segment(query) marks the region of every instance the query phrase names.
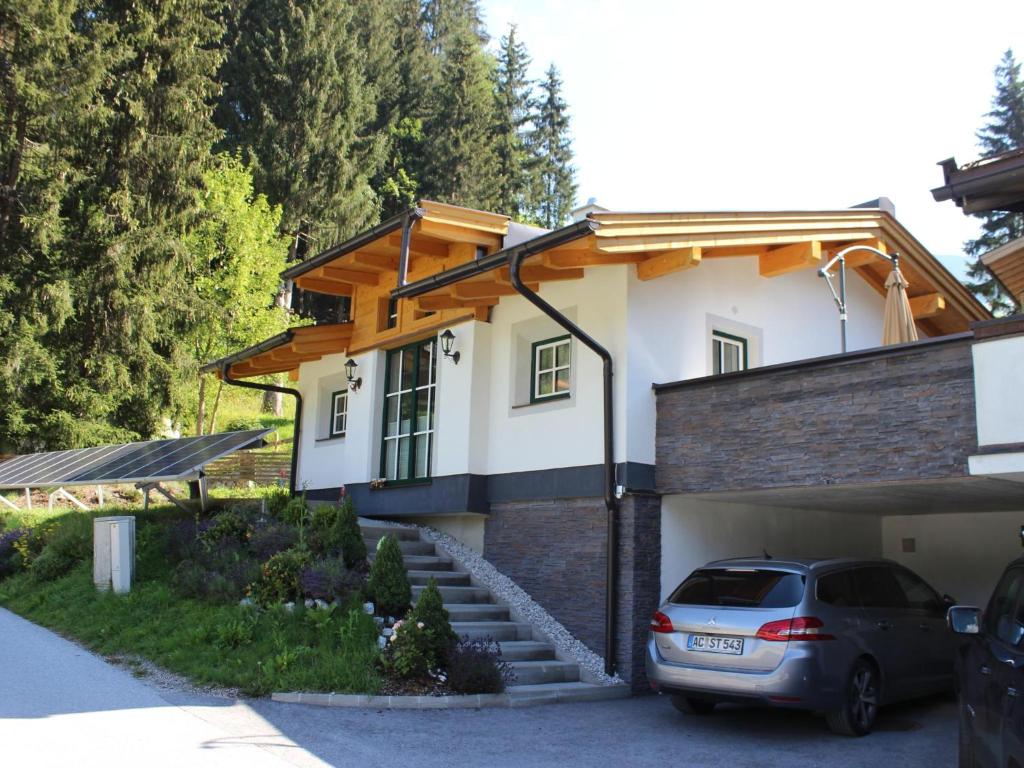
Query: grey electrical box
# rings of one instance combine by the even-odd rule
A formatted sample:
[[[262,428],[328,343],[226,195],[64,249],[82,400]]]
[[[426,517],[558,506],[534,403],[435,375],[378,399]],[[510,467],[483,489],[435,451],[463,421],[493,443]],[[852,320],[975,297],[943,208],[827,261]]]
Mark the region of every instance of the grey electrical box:
[[[130,516],[116,516],[94,518],[94,582],[97,588],[102,591],[112,590],[119,595],[130,592],[134,575],[135,559],[135,516]]]

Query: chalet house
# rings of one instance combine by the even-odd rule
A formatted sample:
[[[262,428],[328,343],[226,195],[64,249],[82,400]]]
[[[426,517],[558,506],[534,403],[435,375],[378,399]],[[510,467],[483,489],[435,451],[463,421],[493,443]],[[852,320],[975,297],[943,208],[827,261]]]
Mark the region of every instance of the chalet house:
[[[229,382],[282,373],[301,400],[294,481],[312,499],[335,501],[344,485],[363,516],[408,520],[443,529],[482,553],[595,651],[610,656],[625,677],[640,680],[649,613],[692,569],[713,558],[758,554],[887,556],[902,561],[960,600],[981,600],[1004,562],[1019,551],[1024,511],[1024,421],[1017,403],[1024,384],[1024,323],[997,320],[901,225],[885,199],[867,207],[818,211],[686,213],[620,213],[598,209],[551,233],[519,224],[505,216],[427,201],[284,272],[299,288],[352,299],[349,322],[294,329],[204,367]],[[920,341],[881,347],[887,260],[866,249],[846,256],[847,352],[841,352],[838,309],[819,268],[854,243],[899,256]]]

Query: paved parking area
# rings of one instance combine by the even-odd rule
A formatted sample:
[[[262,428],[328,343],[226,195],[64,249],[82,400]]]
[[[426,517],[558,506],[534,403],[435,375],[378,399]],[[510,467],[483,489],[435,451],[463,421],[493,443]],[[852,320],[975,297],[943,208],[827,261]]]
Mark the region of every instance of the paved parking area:
[[[473,766],[529,768],[536,766],[647,766],[671,764],[691,768],[765,768],[771,766],[888,766],[942,768],[955,766],[956,725],[955,706],[951,700],[936,699],[883,711],[878,732],[860,740],[829,735],[821,719],[799,713],[729,707],[706,718],[680,716],[664,698],[652,696],[598,703],[544,706],[525,709],[402,711],[343,710],[274,703],[268,700],[241,701],[156,688],[47,631],[0,609],[0,764],[43,766],[232,766],[308,766],[450,768]]]

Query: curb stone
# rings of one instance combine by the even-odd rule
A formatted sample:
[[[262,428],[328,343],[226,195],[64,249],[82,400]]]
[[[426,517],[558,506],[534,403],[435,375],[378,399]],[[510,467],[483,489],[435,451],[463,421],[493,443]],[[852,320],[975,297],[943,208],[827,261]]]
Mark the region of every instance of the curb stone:
[[[293,692],[273,692],[270,700],[280,703],[300,704],[326,707],[404,710],[472,709],[489,708],[519,708],[546,704],[588,702],[631,697],[628,685],[594,686],[592,690],[567,692],[554,690],[522,691],[491,694],[430,696],[373,696],[365,694],[348,694]]]

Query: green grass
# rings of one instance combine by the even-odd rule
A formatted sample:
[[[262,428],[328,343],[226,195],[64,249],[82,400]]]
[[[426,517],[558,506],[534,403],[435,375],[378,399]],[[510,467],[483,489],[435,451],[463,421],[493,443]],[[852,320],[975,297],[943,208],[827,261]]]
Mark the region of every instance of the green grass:
[[[294,690],[375,693],[381,685],[376,668],[376,630],[371,617],[364,615],[358,602],[330,610],[307,610],[298,605],[292,613],[279,606],[264,610],[234,605],[218,605],[179,596],[171,586],[172,565],[166,558],[164,544],[168,522],[184,519],[175,508],[154,508],[144,515],[136,511],[137,559],[136,582],[129,596],[98,592],[93,585],[90,559],[79,563],[66,577],[41,583],[28,571],[0,581],[0,605],[77,641],[102,654],[136,654],[198,683],[237,688],[248,695],[262,695],[275,690]],[[62,516],[55,516],[53,523],[61,524]]]

